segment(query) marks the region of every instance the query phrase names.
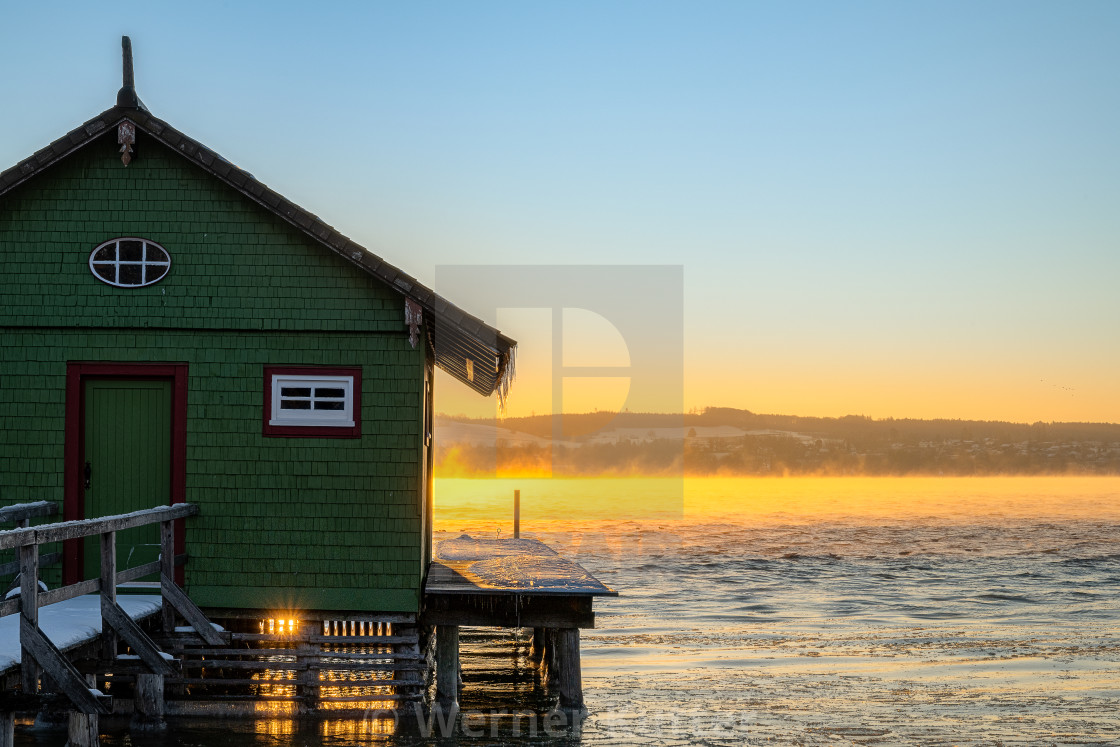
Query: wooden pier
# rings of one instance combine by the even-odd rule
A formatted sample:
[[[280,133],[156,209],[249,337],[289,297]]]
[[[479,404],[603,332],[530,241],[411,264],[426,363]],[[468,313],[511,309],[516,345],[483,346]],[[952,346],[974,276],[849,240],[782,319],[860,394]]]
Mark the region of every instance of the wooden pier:
[[[444,708],[458,707],[459,626],[534,628],[532,654],[559,688],[559,708],[572,715],[585,713],[582,691],[579,629],[594,627],[593,598],[618,594],[597,580],[579,564],[564,558],[536,539],[478,539],[465,535],[439,542],[425,583],[421,623],[436,628],[436,703]]]
[[[195,505],[178,504],[112,516],[29,526],[32,518],[53,516],[55,505],[45,502],[0,508],[0,519],[17,527],[0,533],[0,550],[15,549],[19,558],[0,567],[4,574],[18,573],[18,593],[0,604],[0,747],[13,744],[14,715],[66,704],[71,745],[96,745],[101,715],[131,715],[134,729],[162,728],[166,715],[259,715],[263,712],[292,716],[350,709],[358,713],[426,700],[434,668],[436,707],[457,709],[459,687],[458,638],[461,625],[534,629],[532,655],[559,689],[559,708],[571,714],[584,714],[579,655],[579,629],[594,627],[593,598],[617,595],[577,564],[534,539],[485,540],[464,536],[439,542],[427,575],[420,614],[298,610],[287,620],[254,610],[199,610],[174,579],[176,566],[186,564],[188,557],[173,555],[177,523],[199,512]],[[39,554],[41,546],[82,537],[100,538],[100,576],[46,591],[39,583],[41,561],[58,562],[58,553]],[[116,532],[159,523],[162,552],[158,560],[129,568],[117,568]],[[157,574],[159,579],[134,593],[137,580]]]

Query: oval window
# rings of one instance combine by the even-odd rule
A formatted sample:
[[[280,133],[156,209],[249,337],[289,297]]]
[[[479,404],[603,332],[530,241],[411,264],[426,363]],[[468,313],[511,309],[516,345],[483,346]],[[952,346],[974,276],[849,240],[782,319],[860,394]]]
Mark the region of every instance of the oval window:
[[[137,238],[119,238],[105,242],[94,249],[90,254],[89,263],[90,268],[95,277],[105,283],[118,287],[140,287],[153,284],[164,278],[170,269],[170,254],[161,246],[148,240]]]

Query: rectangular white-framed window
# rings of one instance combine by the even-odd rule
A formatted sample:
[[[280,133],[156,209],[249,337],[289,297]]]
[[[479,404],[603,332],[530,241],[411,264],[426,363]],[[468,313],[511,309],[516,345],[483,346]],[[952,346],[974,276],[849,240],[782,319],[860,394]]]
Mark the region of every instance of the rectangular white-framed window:
[[[264,425],[264,436],[302,436],[345,437],[360,435],[360,374],[357,370],[289,368],[265,368],[265,388],[267,408]]]
[[[272,381],[272,405],[270,425],[353,427],[353,377],[341,376],[318,377],[311,376],[276,375]]]

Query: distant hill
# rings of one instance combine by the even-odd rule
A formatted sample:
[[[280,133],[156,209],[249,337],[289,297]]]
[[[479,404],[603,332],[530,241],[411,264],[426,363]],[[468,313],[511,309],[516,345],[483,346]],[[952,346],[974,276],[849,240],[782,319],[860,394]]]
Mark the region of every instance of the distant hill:
[[[683,414],[608,412],[566,415],[558,421],[550,415],[489,420],[437,416],[437,475],[489,474],[497,470],[581,475],[588,474],[844,474],[889,475],[924,474],[1120,474],[1120,423],[1012,423],[999,421],[880,419],[857,416],[826,418],[762,414],[731,408],[709,408],[701,412]]]

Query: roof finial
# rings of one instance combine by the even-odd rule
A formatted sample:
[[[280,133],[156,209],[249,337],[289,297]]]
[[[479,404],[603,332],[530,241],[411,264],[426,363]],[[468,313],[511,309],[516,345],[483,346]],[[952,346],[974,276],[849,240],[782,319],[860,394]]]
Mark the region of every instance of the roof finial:
[[[128,108],[142,108],[135,90],[133,62],[131,42],[129,36],[122,36],[123,72],[123,84],[117,96],[117,106]]]

